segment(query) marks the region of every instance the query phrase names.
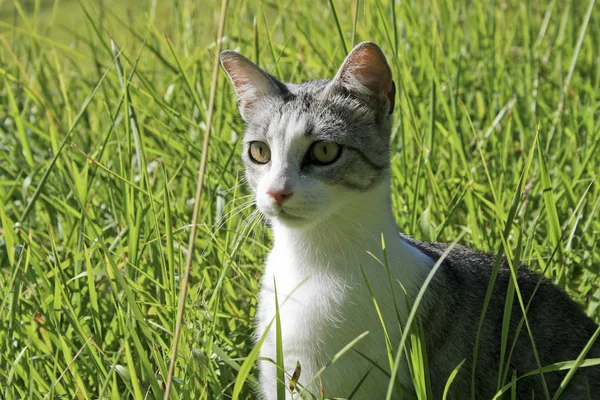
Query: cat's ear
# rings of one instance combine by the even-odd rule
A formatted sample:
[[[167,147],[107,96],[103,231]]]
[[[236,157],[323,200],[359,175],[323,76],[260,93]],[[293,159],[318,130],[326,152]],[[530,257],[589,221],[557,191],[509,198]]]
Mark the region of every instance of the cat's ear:
[[[238,97],[238,102],[241,114],[244,120],[251,118],[253,110],[258,103],[267,96],[273,96],[282,95],[285,89],[285,85],[259,68],[258,66],[248,59],[235,51],[223,51],[220,55],[221,64],[228,76],[234,87]]]
[[[341,66],[331,84],[333,86],[342,86],[352,94],[371,104],[374,100],[376,105],[380,110],[387,107],[387,111],[390,115],[394,109],[395,97],[395,84],[392,78],[392,72],[380,47],[376,44],[372,42],[363,42],[354,47]]]

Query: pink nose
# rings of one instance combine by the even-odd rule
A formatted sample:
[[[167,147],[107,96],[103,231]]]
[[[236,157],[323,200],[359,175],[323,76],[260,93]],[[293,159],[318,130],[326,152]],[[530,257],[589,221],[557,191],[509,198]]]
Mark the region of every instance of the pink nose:
[[[288,189],[283,189],[285,190],[268,190],[266,193],[273,198],[276,203],[276,204],[280,206],[284,201],[288,199],[293,195],[292,191]]]

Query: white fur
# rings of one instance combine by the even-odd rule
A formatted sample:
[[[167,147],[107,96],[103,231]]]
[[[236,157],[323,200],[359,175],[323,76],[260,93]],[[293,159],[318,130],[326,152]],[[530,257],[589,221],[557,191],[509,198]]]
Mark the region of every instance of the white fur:
[[[276,282],[279,301],[286,380],[286,388],[298,360],[303,368],[299,382],[314,394],[319,395],[319,379],[312,379],[319,369],[329,363],[334,355],[364,331],[370,331],[354,348],[374,360],[385,370],[389,369],[383,330],[362,272],[362,267],[375,294],[395,351],[401,337],[386,268],[378,259],[383,261],[382,234],[385,241],[398,308],[403,320],[407,317],[406,300],[398,281],[407,289],[409,297],[413,298],[432,265],[431,260],[400,238],[391,212],[389,182],[386,180],[368,192],[360,192],[299,176],[299,162],[312,140],[303,137],[303,119],[289,118],[272,124],[275,128],[287,131],[285,135],[275,135],[269,143],[272,153],[271,164],[260,179],[255,193],[259,209],[270,218],[274,235],[274,246],[268,258],[260,292],[257,319],[257,338],[261,337],[275,317],[275,301],[274,286]],[[321,375],[325,396],[348,396],[372,365],[351,349]],[[357,398],[364,398],[368,395],[375,399],[383,398],[389,379],[374,367],[362,385]],[[276,399],[276,373],[274,364],[269,361],[260,361],[260,389],[265,399]],[[259,353],[262,358],[277,359],[274,322]],[[279,208],[265,191],[285,187],[294,190],[294,195]],[[409,370],[405,366],[398,375],[403,385],[410,386]]]

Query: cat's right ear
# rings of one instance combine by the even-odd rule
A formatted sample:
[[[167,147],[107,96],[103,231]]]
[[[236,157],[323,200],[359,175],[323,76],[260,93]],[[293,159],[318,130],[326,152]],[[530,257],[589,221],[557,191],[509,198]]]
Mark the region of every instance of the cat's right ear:
[[[354,47],[343,63],[336,75],[330,84],[330,88],[334,90],[340,86],[346,89],[350,94],[359,98],[368,104],[373,105],[380,110],[385,110],[389,115],[393,112],[395,100],[395,86],[392,76],[392,72],[388,64],[383,52],[378,45],[372,42],[363,42]]]
[[[227,50],[220,53],[221,64],[233,85],[238,97],[238,104],[242,118],[247,121],[252,118],[252,114],[258,104],[264,99],[269,96],[275,96],[283,94],[284,85],[262,70],[255,64],[251,61],[237,52]]]

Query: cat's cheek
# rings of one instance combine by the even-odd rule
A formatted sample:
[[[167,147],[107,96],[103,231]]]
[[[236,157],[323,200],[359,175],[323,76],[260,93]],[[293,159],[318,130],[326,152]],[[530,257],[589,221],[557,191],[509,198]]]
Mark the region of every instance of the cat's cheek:
[[[252,191],[256,198],[261,183],[261,179],[264,174],[260,169],[260,167],[248,160],[247,161],[247,157],[244,157],[245,171],[245,176],[247,183],[249,187]]]
[[[268,197],[263,193],[258,193],[256,197],[256,203],[257,207],[260,211],[262,213],[266,216],[271,218],[276,216],[277,215],[277,211],[276,209],[266,197]]]
[[[268,185],[267,179],[262,178],[258,184],[254,191],[255,195],[256,204],[259,210],[264,214],[268,216],[274,215],[275,207],[271,198],[267,195]]]
[[[321,197],[324,199],[323,204],[323,211],[328,211],[333,212],[338,209],[348,202],[351,197],[343,188],[337,185],[322,184],[321,189]]]

